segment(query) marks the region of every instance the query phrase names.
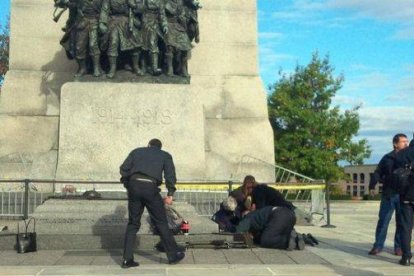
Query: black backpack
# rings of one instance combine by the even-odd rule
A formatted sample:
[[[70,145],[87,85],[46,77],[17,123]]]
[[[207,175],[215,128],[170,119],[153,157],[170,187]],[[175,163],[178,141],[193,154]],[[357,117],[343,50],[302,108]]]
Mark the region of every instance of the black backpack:
[[[414,168],[413,163],[409,164],[406,164],[404,167],[396,169],[393,171],[392,178],[393,185],[399,193],[400,195],[405,196],[410,192],[409,190],[413,189],[413,193],[414,191]]]

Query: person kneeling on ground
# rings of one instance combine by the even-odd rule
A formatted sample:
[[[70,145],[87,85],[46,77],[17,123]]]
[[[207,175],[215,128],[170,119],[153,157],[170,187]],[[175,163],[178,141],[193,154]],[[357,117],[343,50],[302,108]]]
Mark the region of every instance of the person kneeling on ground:
[[[284,207],[276,207],[268,206],[251,212],[244,217],[236,227],[236,232],[241,233],[245,233],[249,232],[253,234],[254,242],[260,244],[261,247],[270,248],[292,250],[294,249],[303,250],[305,246],[305,243],[302,235],[298,235],[294,229],[294,226],[296,222],[296,218],[294,212],[288,208]]]

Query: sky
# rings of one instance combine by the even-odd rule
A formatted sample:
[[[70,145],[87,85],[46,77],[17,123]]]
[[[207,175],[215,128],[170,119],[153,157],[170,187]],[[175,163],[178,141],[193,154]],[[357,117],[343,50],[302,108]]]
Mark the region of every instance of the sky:
[[[375,164],[386,153],[392,150],[392,136],[397,133],[406,133],[411,140],[414,126],[414,0],[257,0],[259,24],[259,41],[260,73],[266,87],[278,80],[278,72],[292,73],[297,64],[305,66],[310,62],[313,51],[318,51],[321,56],[329,55],[331,64],[335,68],[334,75],[344,74],[345,80],[342,88],[337,93],[332,104],[338,105],[344,110],[360,105],[360,130],[357,139],[366,138],[373,151],[371,157],[364,162],[368,164]]]
[[[257,0],[259,37],[260,74],[266,87],[278,80],[278,73],[281,69],[285,73],[293,72],[296,65],[306,66],[310,61],[313,52],[318,51],[321,56],[329,55],[331,64],[335,68],[334,75],[344,74],[345,80],[334,99],[333,104],[338,105],[344,110],[360,105],[360,130],[356,139],[367,139],[373,151],[371,158],[364,162],[368,164],[377,163],[382,156],[392,149],[392,136],[397,133],[406,133],[411,139],[414,129],[414,0]],[[0,0],[0,23],[4,24],[9,13],[10,0]]]

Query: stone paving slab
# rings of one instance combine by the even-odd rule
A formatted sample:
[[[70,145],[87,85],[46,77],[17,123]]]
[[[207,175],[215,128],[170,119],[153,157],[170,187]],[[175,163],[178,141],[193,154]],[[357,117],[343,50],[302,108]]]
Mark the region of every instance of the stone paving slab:
[[[349,202],[334,202],[332,206],[336,213],[332,213],[331,221],[337,228],[307,227],[301,226],[295,227],[299,233],[311,233],[320,240],[320,245],[313,247],[306,247],[304,251],[288,251],[258,248],[250,249],[225,249],[221,250],[207,249],[190,249],[182,263],[172,266],[166,265],[166,255],[153,250],[138,250],[135,255],[136,260],[141,263],[141,267],[125,270],[120,268],[122,250],[86,250],[82,252],[71,250],[40,251],[36,253],[18,254],[13,251],[0,251],[0,275],[57,275],[61,274],[72,275],[126,275],[130,274],[149,275],[195,275],[199,276],[210,275],[228,276],[235,275],[359,275],[363,276],[380,275],[414,275],[414,267],[403,267],[397,264],[400,257],[393,255],[393,238],[395,230],[395,220],[391,221],[384,251],[377,256],[371,256],[367,254],[371,247],[374,240],[374,235],[378,214],[379,202],[363,202],[357,203]],[[52,255],[56,263],[51,265],[42,259]],[[68,265],[59,265],[64,262]]]
[[[314,265],[219,265],[214,265],[150,265],[127,269],[123,269],[118,266],[111,265],[105,266],[100,265],[82,266],[22,266],[18,267],[12,266],[3,266],[0,275],[163,275],[170,275],[219,276],[228,276],[253,275],[257,276],[262,275],[319,275],[327,276],[334,275],[357,276],[402,275],[414,275],[414,268],[392,267],[356,267],[350,266]]]

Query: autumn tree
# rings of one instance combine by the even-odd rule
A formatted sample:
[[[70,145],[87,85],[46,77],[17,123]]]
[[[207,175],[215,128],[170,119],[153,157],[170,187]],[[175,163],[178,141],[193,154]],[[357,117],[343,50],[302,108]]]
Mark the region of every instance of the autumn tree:
[[[2,85],[5,75],[8,70],[9,66],[9,49],[10,39],[9,32],[9,19],[7,23],[4,27],[0,23],[0,86]]]
[[[366,139],[356,140],[360,125],[359,121],[358,106],[348,110],[343,110],[338,106],[332,106],[332,99],[340,89],[344,79],[342,75],[334,76],[334,69],[330,64],[329,57],[320,58],[318,53],[314,53],[310,62],[307,66],[297,66],[293,74],[288,75],[281,72],[279,81],[270,86],[271,94],[268,98],[268,104],[270,121],[274,131],[276,163],[311,177],[328,181],[335,181],[343,176],[343,171],[340,165],[341,161],[351,164],[362,164],[365,157],[369,158],[371,151]]]

